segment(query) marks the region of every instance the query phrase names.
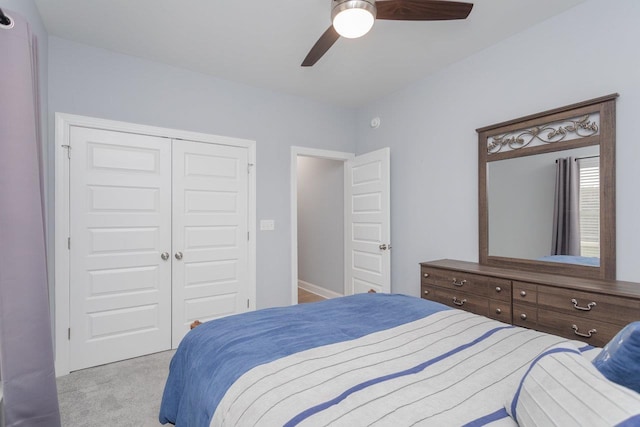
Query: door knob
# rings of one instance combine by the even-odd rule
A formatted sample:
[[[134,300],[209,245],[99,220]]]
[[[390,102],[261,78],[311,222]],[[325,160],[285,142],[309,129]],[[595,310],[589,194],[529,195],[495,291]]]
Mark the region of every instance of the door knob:
[[[167,260],[168,260],[170,256],[168,252],[163,252],[161,255],[162,260],[166,261]]]
[[[175,253],[175,257],[177,260],[181,260],[183,257],[183,253],[181,252],[177,252]]]
[[[391,245],[389,245],[382,243],[384,244],[379,245],[379,249],[382,250],[389,250],[391,249]]]

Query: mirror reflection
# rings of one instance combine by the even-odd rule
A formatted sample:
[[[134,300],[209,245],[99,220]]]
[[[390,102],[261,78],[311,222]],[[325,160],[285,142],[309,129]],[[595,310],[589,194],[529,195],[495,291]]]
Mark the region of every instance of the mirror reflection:
[[[511,158],[487,163],[488,247],[488,255],[594,266],[600,266],[600,195],[599,147],[597,145],[528,156]]]

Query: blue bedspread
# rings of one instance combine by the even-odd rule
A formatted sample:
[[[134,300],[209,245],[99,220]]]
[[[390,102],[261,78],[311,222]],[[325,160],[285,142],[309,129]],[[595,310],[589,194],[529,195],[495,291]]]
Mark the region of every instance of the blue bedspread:
[[[162,424],[169,422],[181,426],[208,426],[218,404],[231,384],[243,374],[254,367],[297,352],[324,345],[350,340],[416,320],[449,308],[443,305],[420,299],[401,295],[375,294],[360,294],[317,303],[260,310],[206,322],[188,333],[182,341],[171,362],[169,376],[165,386],[159,418]]]

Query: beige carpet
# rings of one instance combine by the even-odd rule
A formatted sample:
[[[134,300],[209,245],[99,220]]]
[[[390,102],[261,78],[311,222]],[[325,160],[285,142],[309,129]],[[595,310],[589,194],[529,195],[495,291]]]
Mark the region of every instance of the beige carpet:
[[[169,362],[175,351],[168,351],[75,372],[57,379],[62,425],[66,427],[147,426],[160,426],[158,415],[163,389],[168,373]]]

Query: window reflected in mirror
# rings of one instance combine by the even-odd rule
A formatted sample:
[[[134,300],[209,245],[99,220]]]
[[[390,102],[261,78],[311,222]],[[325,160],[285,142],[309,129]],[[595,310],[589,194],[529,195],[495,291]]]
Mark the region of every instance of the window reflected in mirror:
[[[579,169],[579,187],[580,191],[579,196],[580,236],[580,256],[600,258],[600,175],[599,156],[591,156],[576,159]]]

